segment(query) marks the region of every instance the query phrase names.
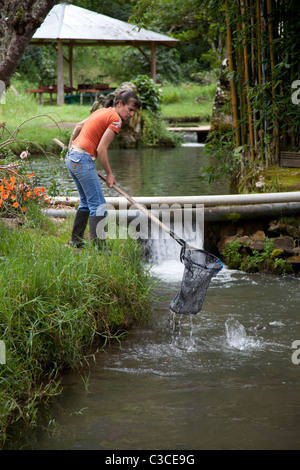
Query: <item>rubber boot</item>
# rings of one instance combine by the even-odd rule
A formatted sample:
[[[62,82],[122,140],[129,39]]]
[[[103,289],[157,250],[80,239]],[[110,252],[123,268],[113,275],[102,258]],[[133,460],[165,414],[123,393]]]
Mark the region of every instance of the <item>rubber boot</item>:
[[[105,239],[105,235],[104,226],[100,229],[96,230],[99,223],[100,222],[107,217],[105,216],[90,216],[89,218],[89,222],[90,238],[92,243],[97,247],[100,252],[105,252],[107,251]]]
[[[89,218],[89,212],[85,212],[83,211],[77,210],[74,222],[71,236],[71,240],[69,241],[69,245],[78,248],[84,247],[84,243],[83,239],[85,230],[86,229]]]

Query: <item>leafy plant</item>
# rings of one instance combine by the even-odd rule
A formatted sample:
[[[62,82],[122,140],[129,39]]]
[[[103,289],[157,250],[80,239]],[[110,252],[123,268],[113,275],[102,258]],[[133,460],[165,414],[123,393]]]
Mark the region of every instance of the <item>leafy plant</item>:
[[[143,110],[147,110],[157,114],[161,108],[162,99],[160,86],[154,83],[153,79],[148,77],[147,75],[139,75],[130,81],[137,87],[138,93],[142,103]]]

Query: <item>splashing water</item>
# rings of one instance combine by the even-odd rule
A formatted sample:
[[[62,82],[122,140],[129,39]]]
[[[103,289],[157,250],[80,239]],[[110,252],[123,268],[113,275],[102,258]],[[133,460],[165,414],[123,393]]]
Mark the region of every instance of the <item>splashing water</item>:
[[[241,351],[247,349],[252,348],[256,348],[260,346],[260,342],[252,337],[249,337],[244,326],[237,321],[232,318],[228,318],[225,323],[225,327],[226,339],[229,346],[236,349]]]

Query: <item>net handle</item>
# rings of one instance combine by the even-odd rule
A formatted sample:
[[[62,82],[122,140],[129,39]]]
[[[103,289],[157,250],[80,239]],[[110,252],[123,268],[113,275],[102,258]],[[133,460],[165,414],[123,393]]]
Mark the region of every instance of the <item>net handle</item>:
[[[184,240],[180,238],[172,231],[141,204],[137,202],[129,195],[119,187],[115,184],[111,187],[116,190],[119,194],[125,197],[129,202],[133,204],[153,221],[158,225],[165,231],[170,234],[170,236],[180,244],[185,251],[186,243]],[[58,139],[54,137],[53,141],[59,145],[63,149],[67,148],[65,144]],[[99,178],[106,182],[106,177],[99,171],[97,171]]]
[[[116,190],[119,194],[125,197],[128,201],[134,205],[146,215],[153,221],[158,225],[180,244],[183,246],[186,242],[185,241],[181,239],[164,224],[156,217],[141,204],[136,201],[129,195],[119,187],[115,184],[113,184],[112,188]],[[98,176],[104,181],[106,182],[106,177],[99,171],[97,171]]]

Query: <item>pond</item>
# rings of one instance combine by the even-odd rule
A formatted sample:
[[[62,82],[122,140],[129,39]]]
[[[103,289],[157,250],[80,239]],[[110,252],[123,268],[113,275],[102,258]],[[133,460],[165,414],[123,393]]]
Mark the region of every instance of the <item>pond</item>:
[[[225,266],[211,282],[201,312],[196,315],[176,315],[170,312],[169,304],[180,288],[183,268],[179,260],[179,246],[171,239],[171,249],[167,251],[158,239],[152,247],[153,263],[148,267],[159,281],[155,289],[156,300],[153,304],[151,318],[145,325],[132,329],[123,341],[113,343],[104,351],[99,352],[89,366],[77,373],[67,372],[63,380],[64,391],[53,403],[43,423],[16,443],[15,448],[35,449],[130,450],[156,449],[162,450],[243,449],[300,449],[300,364],[294,342],[300,339],[300,278],[291,276],[277,277],[272,275],[250,274],[230,270]],[[158,150],[112,151],[111,160],[119,185],[134,196],[221,194],[229,192],[225,181],[210,186],[201,179],[204,166],[208,166],[208,157],[203,157],[203,148],[196,146],[170,150]]]
[[[229,188],[225,179],[209,184],[205,168],[216,165],[215,159],[211,156],[204,154],[204,144],[186,143],[182,147],[163,149],[159,148],[139,149],[111,149],[109,153],[110,163],[118,185],[133,197],[141,196],[192,195],[229,194]],[[68,174],[63,161],[60,161],[58,157],[51,157],[40,156],[32,159],[30,167],[41,183],[48,190],[51,177],[55,178],[58,186],[62,186],[70,191],[69,195],[74,196],[78,195],[73,181]],[[113,190],[109,190],[104,183],[103,191],[106,196],[115,196],[119,195]],[[102,171],[101,163],[96,161],[97,169]]]

